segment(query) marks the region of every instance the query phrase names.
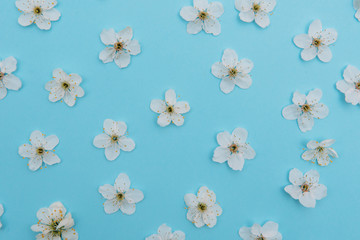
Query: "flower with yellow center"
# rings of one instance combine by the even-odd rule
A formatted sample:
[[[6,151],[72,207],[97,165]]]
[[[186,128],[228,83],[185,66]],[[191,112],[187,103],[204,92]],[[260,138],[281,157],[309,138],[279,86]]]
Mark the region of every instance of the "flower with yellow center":
[[[251,227],[244,227],[240,228],[239,233],[240,237],[244,240],[282,240],[282,235],[278,231],[278,224],[274,222],[270,221],[268,221],[262,226],[256,223]]]
[[[307,144],[308,151],[307,149],[302,155],[302,158],[307,161],[311,161],[313,163],[317,162],[320,166],[325,166],[329,165],[332,161],[332,158],[337,158],[338,156],[337,152],[332,148],[330,146],[336,141],[333,139],[328,139],[321,142],[320,142],[313,140],[309,141]]]
[[[13,57],[9,57],[0,62],[0,100],[1,100],[6,97],[8,90],[13,90],[17,91],[21,88],[22,84],[19,78],[12,74],[16,69],[17,65],[17,60]]]
[[[360,104],[360,70],[354,66],[350,65],[348,65],[344,71],[343,76],[344,79],[337,82],[336,84],[336,88],[341,92],[345,94],[345,100],[347,103],[351,103],[352,105],[356,105]]]
[[[269,16],[275,7],[276,3],[276,0],[236,0],[235,2],[235,6],[238,11],[240,11],[239,16],[242,21],[247,22],[251,22],[255,21],[256,24],[263,28],[264,28],[268,27],[270,23],[270,19]]]

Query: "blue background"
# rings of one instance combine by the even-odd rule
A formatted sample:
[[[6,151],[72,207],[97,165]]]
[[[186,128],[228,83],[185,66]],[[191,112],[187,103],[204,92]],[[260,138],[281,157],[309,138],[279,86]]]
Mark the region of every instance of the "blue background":
[[[343,1],[329,0],[278,1],[268,28],[262,29],[253,23],[240,22],[233,0],[222,1],[226,13],[221,17],[222,33],[217,37],[206,34],[191,35],[186,32],[186,22],[180,18],[179,11],[183,6],[192,5],[190,0],[127,1],[111,0],[61,0],[56,8],[63,14],[58,22],[54,22],[50,31],[41,31],[34,25],[25,28],[16,23],[20,14],[12,1],[0,1],[0,55],[2,59],[13,55],[18,61],[18,69],[15,73],[23,82],[23,88],[17,92],[11,91],[0,103],[0,202],[4,204],[5,212],[1,220],[5,226],[0,231],[0,240],[36,239],[29,227],[37,222],[36,215],[37,210],[60,200],[73,215],[80,239],[142,239],[156,232],[161,224],[166,223],[175,230],[184,230],[187,239],[240,239],[238,232],[240,227],[271,220],[277,222],[284,239],[298,240],[309,239],[348,239],[359,236],[360,192],[359,107],[345,103],[343,94],[336,90],[335,83],[342,78],[342,72],[349,63],[360,68],[359,48],[360,24],[355,18],[351,0]],[[291,103],[292,93],[296,90],[304,93],[315,88],[323,89],[323,101],[330,109],[330,115],[323,120],[316,120],[312,131],[302,134],[294,121],[285,120],[281,115],[282,108]],[[241,58],[251,58],[255,66],[252,72],[253,84],[249,90],[236,89],[226,96],[219,89],[220,81],[209,72],[212,64],[220,60],[225,48],[233,48]],[[248,140],[257,153],[256,159],[246,161],[243,172],[233,171],[226,165],[212,162],[213,150],[217,147],[216,134],[225,130],[230,132],[237,127],[247,128],[249,135]],[[331,48],[334,56],[330,64],[318,61],[304,62],[300,59],[300,50],[292,42],[293,36],[307,32],[310,22],[319,18],[325,27],[338,29],[338,40]],[[102,30],[112,28],[118,31],[130,25],[142,48],[141,54],[133,57],[128,68],[120,69],[113,63],[104,65],[97,57],[104,47],[99,36]],[[107,183],[112,184],[121,171],[129,174],[133,187],[144,191],[145,199],[138,204],[134,215],[127,216],[120,213],[105,215],[102,204],[104,200],[98,192],[98,187]],[[33,130],[58,135],[60,142],[55,151],[61,159],[61,163],[36,172],[28,171],[27,162],[18,155],[18,147],[27,141]],[[316,209],[307,209],[291,198],[283,189],[288,183],[288,172],[295,167],[304,172],[314,168],[320,172],[320,181],[328,187],[328,196],[317,203]],[[215,191],[223,212],[214,228],[197,228],[187,220],[183,198],[186,193],[194,193],[204,185]],[[127,122],[130,137],[136,141],[136,149],[129,153],[122,152],[119,158],[112,162],[105,160],[104,151],[92,145],[93,138],[101,132],[103,120],[107,118]],[[51,79],[53,69],[61,67],[68,73],[79,73],[82,77],[85,94],[72,109],[63,103],[50,103],[44,85]],[[160,128],[156,123],[156,114],[149,109],[151,100],[162,98],[168,88],[174,88],[180,99],[190,102],[191,111],[185,115],[185,126]],[[321,140],[329,138],[337,139],[334,147],[340,157],[327,167],[321,167],[300,159],[308,140]]]

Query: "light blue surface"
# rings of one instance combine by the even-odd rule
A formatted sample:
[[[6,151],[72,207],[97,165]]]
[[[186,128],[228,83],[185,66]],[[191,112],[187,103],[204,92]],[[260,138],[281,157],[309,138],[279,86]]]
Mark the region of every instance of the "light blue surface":
[[[62,12],[61,20],[53,23],[51,31],[41,31],[35,26],[24,28],[16,22],[20,14],[11,0],[0,2],[0,59],[13,55],[18,61],[18,69],[15,73],[23,81],[23,88],[17,92],[12,91],[0,103],[0,202],[4,204],[5,213],[1,220],[5,226],[0,231],[0,239],[9,240],[36,239],[29,227],[37,222],[36,215],[37,210],[60,200],[73,215],[80,240],[116,239],[137,240],[153,234],[163,222],[176,230],[183,230],[189,240],[206,239],[240,239],[238,232],[240,227],[271,220],[277,222],[284,239],[296,240],[349,239],[359,237],[360,192],[359,107],[345,103],[343,94],[335,89],[335,83],[342,78],[342,72],[349,63],[360,68],[359,48],[360,24],[355,18],[351,0],[341,1],[329,0],[278,1],[269,27],[265,29],[239,21],[233,0],[222,1],[226,13],[221,17],[222,33],[217,37],[207,34],[189,35],[186,31],[186,22],[179,17],[181,7],[193,4],[190,0],[129,1],[111,0],[60,0],[57,9]],[[301,133],[295,122],[282,119],[281,109],[291,103],[292,94],[296,89],[304,93],[314,88],[323,89],[323,101],[330,109],[330,115],[323,120],[316,120],[312,132]],[[231,131],[237,127],[247,128],[249,135],[248,140],[257,153],[257,158],[246,162],[243,172],[232,171],[227,165],[212,162],[211,158],[216,145],[216,134],[221,131]],[[233,48],[241,58],[250,58],[254,63],[253,84],[249,90],[236,89],[226,96],[219,89],[220,80],[210,74],[211,65],[220,60],[225,48]],[[326,64],[319,61],[303,62],[300,58],[300,50],[291,42],[295,35],[307,32],[308,26],[315,19],[321,19],[325,28],[337,28],[339,39],[331,49],[334,56],[332,61]],[[104,47],[99,36],[103,28],[113,28],[118,31],[130,25],[142,48],[142,54],[133,57],[128,68],[120,69],[114,64],[103,64],[97,57]],[[98,192],[98,187],[107,183],[112,184],[120,172],[128,173],[133,187],[144,191],[145,199],[137,205],[137,212],[132,217],[121,214],[105,215],[102,204],[104,200]],[[26,143],[33,130],[39,130],[49,135],[56,134],[61,140],[55,151],[61,159],[61,163],[36,172],[28,171],[27,162],[17,154],[19,145]],[[283,188],[288,184],[288,172],[295,167],[304,172],[314,168],[320,172],[320,182],[328,187],[328,196],[317,203],[316,209],[306,209],[284,192]],[[186,193],[194,193],[204,185],[215,191],[218,200],[224,211],[215,227],[198,229],[187,220],[183,198]],[[104,150],[92,146],[92,139],[101,132],[103,120],[107,118],[124,121],[128,124],[129,136],[137,143],[134,152],[122,153],[117,160],[110,162],[105,159]],[[85,97],[78,99],[75,107],[70,108],[63,103],[48,102],[48,92],[44,89],[45,83],[51,79],[53,69],[61,67],[68,73],[79,73],[82,77]],[[174,88],[180,98],[190,103],[191,111],[186,114],[184,126],[160,128],[156,123],[156,115],[148,108],[152,99],[164,98],[165,90]],[[340,156],[329,167],[321,167],[305,161],[300,157],[307,142],[312,139],[321,140],[330,138],[338,140],[333,146]]]

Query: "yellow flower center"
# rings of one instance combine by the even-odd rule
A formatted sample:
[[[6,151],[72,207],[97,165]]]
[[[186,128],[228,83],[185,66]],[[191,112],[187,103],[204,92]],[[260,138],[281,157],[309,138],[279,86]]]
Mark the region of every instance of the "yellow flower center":
[[[239,148],[237,144],[233,143],[233,144],[229,146],[230,152],[233,153],[237,153]]]
[[[300,187],[303,193],[305,192],[309,192],[310,188],[310,186],[306,183],[305,183],[300,186]]]
[[[168,113],[173,113],[174,111],[174,110],[173,106],[168,106],[166,110]]]
[[[323,152],[324,150],[324,148],[320,146],[316,148],[318,152]]]
[[[37,147],[36,153],[39,155],[43,155],[45,153],[45,149],[41,147],[39,147],[38,149]]]
[[[64,90],[67,90],[70,86],[70,84],[66,82],[63,82],[62,85],[61,85]]]
[[[253,6],[253,10],[254,12],[258,12],[260,9],[261,8],[260,5],[255,3]]]
[[[317,38],[314,38],[312,42],[312,45],[316,47],[319,47],[321,44],[321,40]]]
[[[204,11],[201,11],[198,15],[199,19],[204,20],[208,18],[208,13]]]
[[[203,212],[207,210],[207,205],[204,203],[199,203],[198,206],[197,206],[200,211]]]
[[[230,71],[228,73],[231,78],[235,77],[237,75],[238,71],[236,68],[232,68],[228,70]]]
[[[124,197],[125,197],[123,193],[118,193],[117,195],[117,199],[120,201],[124,199]]]
[[[311,108],[309,104],[304,104],[304,106],[303,104],[301,108],[303,112],[308,112],[312,109]]]
[[[120,138],[116,135],[112,135],[114,136],[111,136],[111,141],[113,142],[117,142],[119,139]]]
[[[39,15],[42,13],[42,9],[38,6],[33,9],[34,14]]]
[[[356,83],[355,84],[355,88],[358,90],[360,90],[360,81]],[[1,76],[0,74],[0,78],[1,80]]]
[[[124,44],[121,42],[116,42],[114,45],[114,47],[116,51],[120,51],[124,48]]]

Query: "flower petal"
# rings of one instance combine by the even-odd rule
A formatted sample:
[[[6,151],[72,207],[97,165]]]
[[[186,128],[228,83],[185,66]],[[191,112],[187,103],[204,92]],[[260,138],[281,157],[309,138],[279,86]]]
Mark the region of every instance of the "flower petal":
[[[255,18],[255,15],[253,11],[251,10],[249,11],[245,11],[247,12],[241,11],[239,14],[240,19],[245,22],[253,22]]]
[[[303,175],[301,171],[295,168],[291,170],[289,174],[289,180],[292,184],[296,185],[300,185],[303,184],[304,180]]]
[[[312,170],[309,171],[304,174],[304,179],[309,183],[315,184],[319,182],[320,175],[317,171],[312,169]]]
[[[250,75],[246,74],[246,75],[239,76],[234,79],[235,84],[241,88],[244,89],[248,89],[252,84],[252,77],[251,79]]]
[[[203,20],[202,22],[199,18],[195,19],[195,21],[188,22],[187,27],[187,32],[190,34],[196,34],[200,32],[202,30],[203,26]]]
[[[152,99],[150,106],[151,110],[158,113],[162,113],[166,111],[166,104],[163,100],[157,99],[153,100]]]
[[[295,36],[294,40],[293,40],[296,46],[300,48],[309,48],[312,42],[312,38],[307,34],[302,34]]]
[[[36,148],[29,144],[24,144],[20,146],[18,152],[20,156],[27,158],[31,158],[35,156],[36,152]]]
[[[123,193],[129,190],[130,186],[131,183],[129,178],[127,174],[123,173],[119,174],[115,181],[115,185],[114,186],[117,190],[118,191]]]
[[[265,12],[260,12],[255,15],[255,21],[260,27],[265,28],[270,25],[270,19],[267,13]]]
[[[212,74],[216,77],[221,79],[226,76],[228,75],[228,69],[220,62],[216,62],[218,63],[213,64],[211,70]]]
[[[131,40],[133,36],[133,31],[131,27],[126,27],[126,28],[117,33],[116,35],[118,39],[119,40],[125,42],[127,42]]]
[[[310,91],[308,95],[307,94],[306,99],[307,103],[311,104],[312,105],[318,103],[322,97],[322,93],[321,89],[315,89],[311,91]]]
[[[343,76],[345,81],[349,83],[351,83],[358,82],[360,79],[360,70],[357,68],[351,65],[348,65],[344,71]]]
[[[61,162],[60,158],[55,154],[52,152],[48,152],[47,150],[43,156],[43,161],[48,165],[53,165]]]
[[[329,147],[336,142],[335,141],[334,139],[327,139],[325,140],[324,140],[319,144],[323,147]]]
[[[7,89],[4,87],[0,87],[0,100],[5,98],[7,94]]]
[[[302,158],[307,161],[314,160],[316,157],[317,151],[315,150],[307,150],[309,151],[305,151],[302,155]]]
[[[120,204],[120,209],[124,214],[128,215],[132,215],[136,211],[136,207],[134,203],[129,203],[125,200],[123,200],[121,206]]]
[[[42,161],[41,157],[33,157],[35,158],[31,158],[28,163],[28,166],[31,171],[35,171],[39,169],[42,165]]]
[[[239,152],[242,152],[244,159],[254,159],[256,155],[256,154],[253,148],[248,144],[243,144],[245,145],[240,146],[239,150],[241,151]]]
[[[219,35],[221,32],[221,25],[219,21],[215,18],[212,18],[210,17],[204,20],[204,29],[206,33],[210,33],[214,35],[215,36]]]
[[[237,65],[236,68],[238,70],[242,73],[245,74],[243,73],[247,74],[250,73],[254,66],[254,65],[252,61],[248,59],[241,59]]]
[[[237,53],[234,50],[230,49],[226,49],[223,54],[222,59],[222,63],[228,68],[235,68],[238,63],[238,57]]]
[[[314,117],[320,119],[322,119],[328,116],[329,112],[329,110],[327,106],[323,104],[319,103],[315,104],[312,108],[312,112],[311,112]]]
[[[221,81],[220,86],[221,91],[225,93],[226,94],[227,94],[233,91],[234,87],[235,87],[235,83],[231,80],[229,78],[225,78]]]
[[[195,8],[201,11],[203,11],[207,9],[209,7],[208,0],[194,0],[193,3]]]
[[[106,200],[104,204],[104,209],[106,214],[111,214],[116,212],[120,209],[120,205],[117,199],[115,197],[114,199]]]
[[[59,19],[61,15],[61,14],[57,9],[53,8],[50,9],[46,11],[43,11],[43,17],[50,20],[51,21],[55,21],[59,20]]]
[[[242,128],[237,128],[233,130],[232,134],[232,138],[233,142],[235,142],[237,144],[241,144],[245,143],[248,136],[248,133],[246,129]]]
[[[322,184],[318,184],[318,185],[312,187],[311,189],[311,193],[314,198],[314,199],[319,200],[320,200],[327,196],[327,188],[326,186]]]
[[[314,125],[314,121],[313,117],[309,114],[304,113],[297,119],[298,125],[301,131],[304,132],[310,131],[313,127]]]
[[[262,233],[265,238],[271,238],[276,236],[278,232],[278,224],[274,222],[270,221],[266,222],[262,227]]]
[[[319,37],[322,30],[322,24],[320,20],[315,20],[310,24],[309,29],[309,31],[308,32],[310,36],[314,38],[318,38]]]
[[[190,107],[188,102],[182,101],[178,102],[177,101],[174,105],[175,111],[176,112],[181,114],[186,113],[190,111]]]
[[[332,53],[329,47],[324,45],[323,45],[318,48],[318,57],[321,61],[325,62],[329,62],[332,58]]]
[[[190,194],[186,194],[184,197],[185,204],[189,207],[196,207],[198,203],[197,197],[193,194],[189,193]]]
[[[36,130],[37,131],[33,131],[30,136],[30,142],[36,147],[41,147],[45,144],[45,140],[44,136],[40,131]]]
[[[233,170],[237,170],[241,171],[243,168],[245,160],[244,159],[242,155],[240,154],[232,154],[229,159],[228,162],[229,167],[233,169]]]
[[[172,119],[171,121],[171,115],[167,113],[161,113],[158,117],[157,122],[159,126],[163,127],[167,126],[171,123]]]
[[[302,192],[299,186],[291,185],[289,185],[284,188],[284,189],[292,198],[297,200],[298,199],[299,199],[302,194]]]
[[[290,120],[294,120],[299,118],[302,112],[300,107],[297,105],[293,104],[293,105],[286,106],[282,111],[282,114],[285,119]]]
[[[293,95],[292,102],[297,105],[301,105],[305,104],[306,99],[306,95],[302,94],[297,91],[295,91]]]
[[[123,52],[122,53],[118,53],[114,59],[115,62],[118,67],[123,68],[127,67],[130,63],[130,61],[131,57],[129,53]]]
[[[46,17],[40,16],[42,17],[37,17],[35,20],[36,25],[40,28],[39,29],[45,30],[49,30],[51,27],[51,22],[50,20],[45,18]]]
[[[13,57],[11,56],[5,59],[1,62],[0,61],[0,66],[1,72],[5,73],[10,74],[16,70],[17,64],[17,60]]]
[[[102,51],[101,51],[99,55],[99,59],[104,63],[108,63],[113,61],[115,57],[115,54],[116,50],[112,47],[108,47],[106,48]]]
[[[144,199],[144,195],[142,191],[135,189],[131,189],[129,190],[125,193],[125,197],[129,204],[130,203],[137,203],[143,200]]]
[[[330,29],[326,29],[320,33],[322,43],[326,44],[324,45],[329,45],[333,43],[337,40],[338,33],[337,32],[335,29],[329,28]]]
[[[126,48],[130,54],[131,55],[138,55],[141,51],[140,45],[138,41],[136,40],[131,40],[126,46]]]
[[[223,163],[229,159],[231,154],[229,148],[223,147],[217,147],[214,152],[212,160],[219,163]]]
[[[112,161],[116,159],[120,154],[120,148],[118,144],[111,144],[111,145],[105,148],[105,155],[107,159],[107,160]]]
[[[124,151],[130,151],[134,150],[135,146],[135,142],[130,138],[124,137],[124,136],[120,138],[118,144],[119,142],[120,149]]]
[[[317,56],[317,48],[316,48],[312,46],[308,48],[304,48],[301,52],[301,58],[305,61],[309,61],[313,59]]]
[[[58,145],[59,141],[58,137],[55,135],[51,135],[45,138],[45,144],[44,146],[45,150],[53,150],[53,148],[54,148]]]
[[[105,29],[101,32],[100,37],[102,42],[106,45],[114,45],[117,41],[116,37],[116,33],[115,33],[114,29]]]
[[[299,200],[300,203],[304,206],[310,208],[314,208],[316,204],[316,201],[312,196],[310,192],[305,192],[304,194],[300,195]]]
[[[104,198],[109,200],[115,198],[117,193],[115,187],[113,187],[113,186],[109,184],[105,184],[105,185],[99,187],[99,192]]]
[[[222,4],[219,2],[211,2],[208,7],[207,12],[212,16],[216,18],[218,18],[224,13],[224,9]]]
[[[336,83],[336,87],[340,92],[345,93],[349,90],[353,88],[354,87],[353,84],[346,82],[348,81],[341,80]]]
[[[172,106],[176,103],[176,94],[174,90],[172,89],[170,89],[166,91],[165,96],[165,100],[167,104],[167,105]]]
[[[35,19],[35,15],[32,13],[23,13],[23,14],[19,16],[18,21],[18,23],[22,26],[28,26],[32,24],[33,23]]]
[[[180,114],[174,113],[172,114],[171,115],[171,119],[173,123],[177,126],[182,126],[184,123],[184,117]]]
[[[223,132],[221,132],[217,134],[217,141],[219,145],[225,147],[229,147],[232,143],[232,136],[229,132],[225,131]]]
[[[93,145],[98,148],[105,148],[109,146],[111,142],[110,136],[106,134],[100,134],[96,136],[93,141]]]
[[[193,7],[191,6],[187,6],[183,7],[180,11],[180,16],[185,20],[191,22],[189,21],[194,21],[198,16],[199,11]]]

